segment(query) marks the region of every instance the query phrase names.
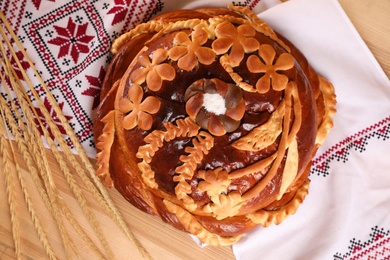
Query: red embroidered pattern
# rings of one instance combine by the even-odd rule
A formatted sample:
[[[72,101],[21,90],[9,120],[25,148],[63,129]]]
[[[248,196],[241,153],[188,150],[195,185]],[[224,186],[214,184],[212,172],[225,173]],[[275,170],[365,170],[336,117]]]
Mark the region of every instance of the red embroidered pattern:
[[[115,6],[110,9],[107,13],[108,14],[114,14],[114,17],[111,24],[114,25],[123,21],[124,20],[125,20],[127,12],[128,12],[128,7],[131,1],[129,0],[115,0],[114,2]]]
[[[3,12],[6,16],[8,21],[12,28],[16,31],[18,30],[24,14],[26,5],[26,0],[21,1],[7,0],[3,2],[5,3],[0,3],[2,4],[1,8]]]
[[[58,36],[48,41],[48,43],[56,45],[60,47],[57,58],[61,58],[69,54],[70,54],[74,62],[77,63],[80,53],[89,53],[90,50],[88,45],[95,36],[86,35],[86,31],[89,23],[83,23],[85,24],[78,25],[74,22],[70,16],[66,27],[63,27],[55,25],[53,26],[56,31]]]
[[[97,71],[92,66],[99,58],[107,55],[111,41],[110,37],[103,28],[105,27],[101,18],[98,14],[94,5],[96,1],[72,1],[22,26],[29,40],[32,42],[36,52],[40,57],[42,64],[38,69],[43,69],[42,76],[46,80],[46,84],[53,93],[58,96],[59,102],[64,102],[64,114],[74,114],[72,125],[74,126],[76,134],[81,142],[90,139],[90,145],[93,144],[93,140],[91,112],[90,107],[84,107],[85,101],[81,102],[78,100],[83,96],[81,93],[82,88],[75,88],[78,77],[84,77],[80,73],[90,71]],[[39,94],[44,93],[42,87],[37,84],[36,89]],[[61,22],[66,26],[57,26]]]
[[[101,85],[103,81],[105,73],[103,66],[100,69],[100,71],[98,77],[96,77],[88,75],[85,76],[87,80],[90,84],[90,87],[82,92],[82,94],[86,96],[90,96],[94,98],[94,100],[91,109],[93,110],[97,108],[99,104],[100,96],[100,91]]]
[[[373,260],[390,260],[390,230],[385,231],[384,228],[379,228],[378,226],[374,226],[370,235],[371,239],[363,242],[354,238],[350,241],[349,251],[345,253],[336,253],[334,256],[334,260],[358,260],[362,259]]]
[[[62,134],[66,134],[66,132],[57,116],[57,114],[53,109],[53,107],[46,97],[44,100],[44,105],[49,113],[54,122],[58,128],[58,129]],[[45,118],[40,108],[36,107],[35,109],[36,109],[38,116],[35,121],[39,131],[43,137],[44,133],[42,127],[47,127],[48,122],[46,122]],[[51,138],[54,139],[54,137],[52,132],[49,127],[48,131]],[[66,116],[65,114],[65,116],[67,120],[71,120],[73,116]],[[63,102],[58,104],[61,109],[62,109],[64,104]]]
[[[120,35],[139,24],[148,20],[154,15],[161,11],[164,5],[162,1],[158,0],[154,0],[142,1],[134,0],[129,2],[128,7],[126,10],[127,14],[125,18],[121,16],[122,20],[119,22],[124,22],[123,26],[123,30],[120,31]]]
[[[330,162],[334,160],[344,162],[348,161],[349,154],[351,149],[354,149],[360,152],[364,151],[370,139],[375,138],[382,139],[384,142],[390,138],[390,116],[377,123],[364,129],[353,135],[346,138],[342,141],[336,144],[322,154],[313,161],[313,165],[311,170],[311,174],[315,174],[319,176],[325,176],[329,175]]]
[[[31,1],[37,10],[39,10],[42,0],[33,0]],[[46,1],[55,2],[55,0],[54,0],[48,0]]]
[[[95,151],[92,127],[92,115],[98,104],[101,84],[105,73],[105,69],[109,62],[111,57],[109,50],[112,41],[122,32],[129,30],[133,26],[148,19],[163,9],[163,2],[159,0],[148,1],[144,0],[124,0],[110,1],[84,0],[56,1],[55,6],[51,3],[56,0],[35,0],[31,1],[21,0],[5,0],[0,2],[0,9],[6,15],[7,19],[35,65],[37,70],[60,105],[84,148],[92,155]],[[45,92],[38,80],[33,77],[31,79],[38,94],[47,106],[47,101],[44,97]],[[11,99],[1,85],[0,91],[3,96],[9,100]],[[22,60],[22,67],[29,73],[29,64]],[[15,51],[19,58],[23,58],[20,52],[16,47]],[[18,77],[23,76],[17,68]],[[119,15],[120,6],[123,12]],[[46,123],[42,122],[44,128]],[[0,84],[10,84],[5,82]]]
[[[249,9],[252,10],[253,10],[256,5],[261,1],[259,0],[246,0],[242,2],[240,1],[237,2],[233,1],[232,4],[235,5],[240,6],[244,6]]]
[[[22,52],[20,51],[16,51],[15,53],[24,71],[26,71],[30,68],[30,64],[28,62],[24,60],[24,56]],[[16,61],[14,57],[12,57],[10,63],[11,61],[12,66],[15,70],[16,74],[17,75],[19,79],[24,80],[24,78],[21,71],[16,63]]]

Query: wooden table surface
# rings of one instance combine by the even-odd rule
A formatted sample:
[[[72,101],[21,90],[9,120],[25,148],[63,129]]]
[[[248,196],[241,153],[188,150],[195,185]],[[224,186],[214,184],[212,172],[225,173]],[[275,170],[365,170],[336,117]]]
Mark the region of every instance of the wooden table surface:
[[[193,240],[185,233],[178,231],[154,217],[137,210],[124,200],[117,191],[111,188],[108,192],[119,209],[128,225],[134,234],[154,259],[235,259],[230,247],[209,247],[202,248],[195,244]],[[390,24],[388,20],[390,13],[390,0],[340,0],[341,5],[372,52],[384,70],[388,77],[390,77]],[[102,226],[108,241],[118,259],[142,259],[136,248],[116,225],[99,207],[90,197],[92,208]],[[20,227],[22,258],[27,259],[41,259],[47,257],[35,231],[27,210],[23,205],[18,205],[17,214]],[[6,197],[4,177],[0,168],[0,259],[15,259],[9,208]],[[63,247],[55,225],[48,212],[42,209],[41,217],[48,232],[49,239],[59,259],[64,259],[65,255]],[[71,210],[77,214],[80,209],[69,191],[65,189],[59,191],[61,197],[70,204]],[[76,246],[80,248],[80,259],[95,259],[88,248],[84,246],[82,240],[75,235]],[[65,182],[58,166],[54,165],[56,182]],[[17,190],[17,196],[23,197],[21,191]],[[22,162],[23,171],[27,171]],[[48,156],[54,160],[49,151]],[[36,206],[40,208],[39,199]],[[33,197],[39,195],[32,192]],[[80,219],[81,223],[86,220]]]

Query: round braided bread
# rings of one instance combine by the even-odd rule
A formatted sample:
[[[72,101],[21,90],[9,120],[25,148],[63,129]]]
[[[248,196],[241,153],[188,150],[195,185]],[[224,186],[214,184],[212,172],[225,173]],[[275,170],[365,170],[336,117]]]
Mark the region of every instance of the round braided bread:
[[[197,236],[202,242],[213,245],[230,245],[238,240],[243,233],[259,224],[265,227],[271,224],[278,224],[295,212],[308,193],[311,160],[333,125],[332,118],[336,101],[333,86],[314,71],[300,51],[250,11],[242,7],[230,6],[226,9],[208,8],[193,10],[181,10],[162,14],[124,34],[113,43],[112,51],[115,55],[107,71],[101,93],[101,102],[95,118],[94,127],[97,150],[97,175],[109,186],[114,185],[125,198],[140,210],[159,216],[163,220],[177,228]]]

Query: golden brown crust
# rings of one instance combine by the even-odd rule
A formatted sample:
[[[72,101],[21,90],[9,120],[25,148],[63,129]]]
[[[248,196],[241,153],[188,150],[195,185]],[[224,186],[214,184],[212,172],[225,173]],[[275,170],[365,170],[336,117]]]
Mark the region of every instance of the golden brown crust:
[[[284,205],[280,208],[276,210],[266,210],[262,209],[248,215],[248,216],[254,223],[262,225],[263,227],[267,227],[272,224],[279,224],[289,216],[295,213],[299,206],[303,201],[308,193],[309,183],[310,182],[307,178],[303,185],[294,193],[294,197],[288,203]]]
[[[149,213],[158,215],[166,222],[179,229],[196,235],[202,242],[214,245],[229,245],[237,241],[243,233],[259,224],[266,226],[279,223],[295,212],[307,194],[308,190],[311,160],[333,125],[332,117],[335,112],[335,96],[333,86],[314,71],[300,51],[287,40],[275,32],[262,20],[245,8],[229,6],[229,9],[207,8],[195,10],[181,10],[160,15],[123,35],[113,44],[112,50],[115,56],[108,70],[103,86],[100,106],[95,121],[98,155],[98,175],[108,184],[112,183],[133,205]]]

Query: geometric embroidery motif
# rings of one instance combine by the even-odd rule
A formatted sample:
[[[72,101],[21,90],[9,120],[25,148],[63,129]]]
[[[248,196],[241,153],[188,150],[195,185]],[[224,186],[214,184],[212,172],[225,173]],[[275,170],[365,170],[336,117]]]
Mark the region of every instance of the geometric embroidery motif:
[[[129,0],[114,0],[114,4],[116,4],[106,13],[108,14],[112,14],[114,15],[111,25],[115,25],[125,20],[126,15],[127,15],[130,2]]]
[[[95,152],[92,126],[94,111],[98,107],[100,90],[106,69],[111,57],[109,51],[112,41],[122,33],[145,21],[162,10],[164,5],[163,0],[116,0],[112,1],[82,0],[59,1],[49,0],[35,0],[31,1],[23,0],[0,0],[0,8],[5,15],[35,65],[38,72],[57,101],[74,130],[77,137],[89,155],[93,156]],[[32,77],[32,84],[44,103],[48,105],[45,95],[45,91],[37,79]],[[22,65],[27,74],[31,70],[28,63],[22,60]],[[0,85],[0,93],[9,100],[12,98],[5,93]],[[21,52],[15,49],[16,55],[20,58]],[[63,130],[59,122],[56,122],[60,130]],[[41,127],[47,127],[43,121]],[[20,71],[15,70],[19,77]],[[38,128],[43,133],[44,129]],[[11,58],[11,64],[15,62]],[[70,141],[69,146],[73,148]]]
[[[90,50],[88,45],[90,41],[94,40],[94,36],[85,35],[88,25],[87,23],[81,24],[79,25],[74,22],[70,16],[66,27],[63,27],[55,25],[53,26],[58,36],[48,41],[49,44],[53,44],[59,46],[59,50],[57,58],[61,58],[67,55],[71,56],[74,63],[77,63],[80,53],[89,53]],[[76,17],[79,19],[80,21],[80,17]]]
[[[322,154],[320,156],[313,160],[313,164],[311,170],[311,175],[316,175],[325,177],[329,175],[330,163],[335,160],[343,163],[347,162],[351,149],[353,149],[361,153],[365,151],[366,147],[371,139],[376,138],[380,140],[387,141],[390,137],[390,116],[371,126],[366,128],[336,144]]]
[[[246,0],[242,2],[240,1],[233,1],[232,4],[238,6],[243,6],[251,10],[253,10],[253,8],[261,1],[259,0]]]
[[[62,125],[58,117],[57,118],[57,114],[54,110],[52,105],[46,97],[45,96],[43,103],[50,116],[53,120],[54,123],[62,135],[66,134],[66,131]],[[44,135],[44,131],[43,131],[42,127],[46,128],[48,124],[46,121],[43,113],[39,107],[36,107],[37,117],[35,120],[37,127],[38,125],[38,130],[42,136]],[[48,128],[48,133],[51,138],[54,139],[54,136],[50,128]],[[65,116],[65,117],[68,121],[72,119],[72,116],[63,115]],[[58,103],[58,104],[61,110],[63,107],[64,103]]]
[[[98,107],[100,99],[100,91],[101,85],[104,79],[105,71],[103,67],[104,66],[101,66],[99,74],[97,77],[89,75],[85,75],[85,77],[90,85],[89,86],[89,87],[82,92],[82,95],[89,96],[93,97],[93,103],[91,109],[94,110]]]
[[[70,124],[74,129],[76,135],[86,149],[93,144],[93,137],[91,111],[96,95],[82,95],[83,91],[91,86],[85,78],[86,74],[92,77],[100,77],[100,71],[95,68],[100,64],[99,69],[105,62],[111,42],[110,36],[105,29],[103,15],[99,13],[98,1],[81,1],[73,0],[47,12],[34,16],[21,25],[23,32],[35,50],[35,60],[41,61],[37,66],[47,86],[62,107],[64,114],[70,116]],[[40,96],[45,93],[38,83],[35,88]],[[85,85],[80,85],[79,78],[83,78]]]
[[[380,228],[376,226],[371,229],[373,233],[370,233],[370,239],[363,242],[354,238],[350,241],[350,245],[348,247],[348,252],[344,253],[336,253],[334,256],[334,260],[358,260],[362,259],[381,260],[390,260],[390,230],[384,230],[384,228]]]

